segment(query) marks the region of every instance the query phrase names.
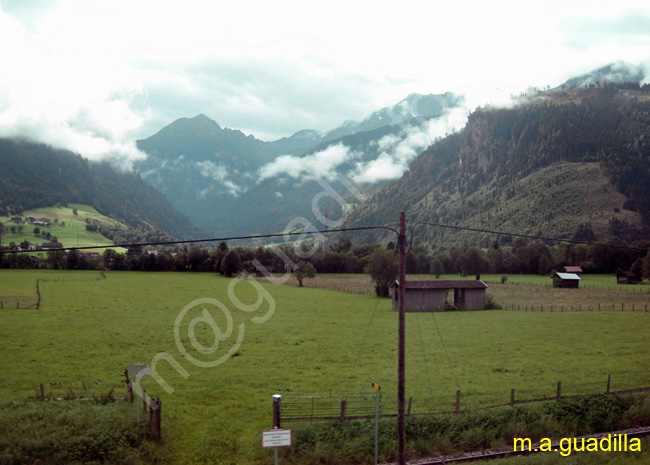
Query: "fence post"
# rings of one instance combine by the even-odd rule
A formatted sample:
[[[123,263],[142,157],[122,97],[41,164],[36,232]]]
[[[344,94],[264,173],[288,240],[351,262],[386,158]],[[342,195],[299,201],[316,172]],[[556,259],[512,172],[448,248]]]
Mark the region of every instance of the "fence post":
[[[161,419],[162,401],[158,398],[156,398],[157,410],[156,408],[155,415],[155,432],[154,434],[157,440],[161,440],[162,435],[161,434]]]
[[[148,402],[149,406],[149,417],[147,423],[147,427],[148,431],[152,434],[154,434],[155,414],[155,399],[150,397]]]
[[[560,400],[562,396],[561,397],[562,385],[562,381],[558,381],[557,386],[557,400]]]
[[[459,412],[460,407],[460,403],[461,391],[459,390],[457,390],[456,395],[456,404],[455,413],[458,414]]]
[[[282,396],[278,394],[273,395],[273,428],[281,428],[281,404]],[[313,405],[312,408],[313,410]]]
[[[610,392],[611,380],[611,374],[608,375],[607,386],[607,394],[611,393]]]
[[[44,401],[45,399],[44,386],[41,382],[40,386],[40,390],[41,400]]]
[[[515,388],[512,388],[511,391],[511,402],[510,400],[511,407],[514,407],[515,403]]]
[[[412,397],[409,397],[409,401],[408,405],[407,414],[405,415],[410,416],[411,412],[412,401]]]
[[[124,372],[123,376],[125,376],[125,381],[127,385],[127,399],[131,402],[135,401],[134,400],[132,384],[128,374],[128,369],[125,369]]]
[[[345,415],[346,401],[345,399],[341,401],[340,417],[340,421],[342,425],[343,424],[345,420]]]

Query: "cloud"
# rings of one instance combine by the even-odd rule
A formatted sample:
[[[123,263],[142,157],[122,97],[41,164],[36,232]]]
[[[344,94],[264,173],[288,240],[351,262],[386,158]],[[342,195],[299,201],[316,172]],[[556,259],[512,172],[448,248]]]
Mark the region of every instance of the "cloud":
[[[648,57],[649,8],[646,1],[622,0],[615,4],[597,2],[585,9],[583,1],[549,0],[541,10],[535,3],[509,2],[497,5],[484,3],[404,1],[399,8],[381,3],[369,10],[366,5],[336,1],[325,9],[293,1],[281,8],[272,2],[211,2],[186,0],[181,8],[167,0],[95,0],[37,0],[26,2],[0,0],[0,44],[0,61],[3,67],[0,83],[0,136],[21,136],[72,149],[90,158],[117,158],[125,166],[142,155],[130,142],[148,137],[176,119],[204,113],[224,126],[237,128],[264,140],[273,140],[306,128],[326,131],[395,102],[412,92],[474,94],[479,105],[492,100],[495,88],[506,95],[518,93],[530,86],[556,85],[579,72],[619,60],[638,62]],[[458,34],[458,22],[449,18],[463,18],[463,34]],[[432,52],[431,43],[445,43]]]
[[[273,161],[261,167],[258,174],[260,182],[266,179],[287,176],[293,179],[308,180],[313,180],[323,178],[329,180],[333,180],[336,175],[336,170],[342,165],[351,161],[360,156],[360,154],[353,152],[346,146],[340,143],[336,145],[332,145],[321,151],[301,157],[286,155],[280,156]]]
[[[604,43],[621,42],[634,42],[638,45],[647,47],[650,43],[650,15],[646,12],[639,10],[629,10],[615,17],[581,18],[574,17],[566,19],[561,23],[564,34],[564,43],[571,48],[586,49],[600,46]]]
[[[142,124],[148,115],[135,112],[130,106],[130,97],[139,91],[137,80],[121,66],[102,62],[92,55],[84,57],[85,68],[78,67],[79,57],[62,50],[53,49],[33,36],[21,22],[0,10],[0,42],[8,46],[0,48],[0,60],[3,64],[3,77],[0,83],[0,137],[19,137],[31,139],[74,151],[92,160],[107,160],[125,168],[130,168],[134,160],[145,158],[145,154],[137,149],[131,136]]]
[[[238,197],[241,193],[247,190],[235,184],[232,180],[228,179],[229,175],[227,168],[222,165],[218,165],[211,161],[207,160],[200,162],[196,162],[195,166],[203,177],[211,179],[219,182],[221,186],[225,188],[228,194],[234,197]],[[214,186],[210,186],[209,188],[200,191],[199,198],[204,198],[210,192],[214,190]]]
[[[418,156],[421,152],[438,138],[459,130],[465,125],[470,111],[467,106],[461,106],[446,111],[441,117],[429,120],[421,127],[417,126],[406,127],[402,132],[385,136],[378,141],[380,152],[376,159],[366,162],[359,162],[353,171],[347,174],[353,181],[361,183],[372,183],[385,180],[398,179],[407,170],[412,160]]]

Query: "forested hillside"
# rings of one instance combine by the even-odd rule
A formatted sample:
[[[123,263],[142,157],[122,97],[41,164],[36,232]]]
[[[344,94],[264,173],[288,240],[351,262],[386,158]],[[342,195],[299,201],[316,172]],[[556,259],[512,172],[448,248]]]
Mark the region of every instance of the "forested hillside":
[[[436,142],[415,159],[403,177],[375,195],[356,210],[346,225],[353,226],[394,222],[400,209],[406,210],[408,220],[478,227],[567,238],[582,237],[602,239],[614,234],[628,241],[642,238],[650,223],[650,198],[647,194],[650,183],[650,86],[633,84],[594,86],[544,93],[511,109],[481,108],[472,113],[465,128],[459,132]],[[437,249],[465,243],[485,246],[496,238],[459,233],[449,234],[438,228],[421,227],[416,234],[416,239]],[[363,239],[374,239],[369,232]]]
[[[107,163],[94,163],[68,151],[56,150],[41,144],[0,138],[0,159],[2,163],[2,174],[0,178],[0,215],[14,215],[33,208],[80,203],[91,205],[104,215],[120,220],[133,227],[143,226],[160,228],[177,237],[192,235],[196,230],[189,220],[174,209],[163,195],[147,184],[136,174],[118,171]]]

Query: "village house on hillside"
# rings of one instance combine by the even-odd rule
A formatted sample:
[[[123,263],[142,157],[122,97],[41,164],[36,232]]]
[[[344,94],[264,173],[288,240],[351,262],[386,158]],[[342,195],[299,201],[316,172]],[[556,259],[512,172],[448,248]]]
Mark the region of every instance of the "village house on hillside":
[[[553,282],[553,288],[579,288],[579,283],[581,279],[579,275],[575,273],[569,273],[557,272],[552,276]]]
[[[486,306],[486,290],[488,286],[481,280],[438,280],[436,281],[406,281],[406,287],[404,308],[406,312],[436,312],[445,310],[445,299],[448,291],[454,290],[454,307],[460,310],[484,310]],[[392,292],[392,310],[398,310],[398,294],[399,282],[395,281],[391,286]]]
[[[616,273],[617,280],[617,284],[643,284],[643,279],[632,271],[620,271]]]
[[[58,242],[44,242],[40,247],[41,251],[42,250],[59,249],[63,247],[62,243]]]

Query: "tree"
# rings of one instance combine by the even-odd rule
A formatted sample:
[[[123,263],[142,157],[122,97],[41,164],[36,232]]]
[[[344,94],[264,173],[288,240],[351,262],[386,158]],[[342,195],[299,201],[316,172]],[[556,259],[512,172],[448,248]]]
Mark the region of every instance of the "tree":
[[[73,209],[73,214],[76,216],[78,216],[78,212],[76,208]]]
[[[227,277],[231,277],[241,271],[241,260],[239,254],[233,250],[229,250],[224,257],[221,264],[221,272]]]
[[[299,284],[299,288],[303,286],[303,279],[308,278],[314,278],[316,274],[316,270],[311,262],[306,262],[302,260],[298,262],[297,267],[295,271],[295,276]]]
[[[480,279],[480,274],[487,270],[487,263],[482,251],[476,247],[469,247],[459,256],[459,260],[461,268],[461,275],[475,275],[477,279]]]
[[[394,252],[386,250],[378,249],[369,257],[369,262],[364,271],[368,273],[375,284],[376,295],[380,297],[388,297],[390,285],[397,279],[399,266],[398,257]]]
[[[646,279],[650,279],[650,250],[646,255],[643,262],[643,275]]]
[[[435,258],[431,261],[430,273],[435,275],[435,276],[437,280],[440,276],[440,275],[444,273],[444,269],[442,264],[439,259]]]
[[[337,242],[332,248],[333,251],[339,253],[343,253],[347,252],[351,249],[352,245],[351,239],[345,234],[344,234],[339,237],[339,238]]]
[[[210,257],[208,252],[203,248],[196,246],[191,246],[188,253],[186,261],[187,266],[190,271],[203,271],[204,263],[208,261]]]
[[[639,276],[643,276],[643,261],[641,258],[637,258],[630,268],[630,270]]]
[[[54,270],[63,269],[66,261],[65,252],[59,250],[56,251],[48,251],[47,256],[47,261],[50,268]]]
[[[36,235],[39,235],[40,233],[41,232],[39,227],[35,227],[33,232],[35,236]]]

